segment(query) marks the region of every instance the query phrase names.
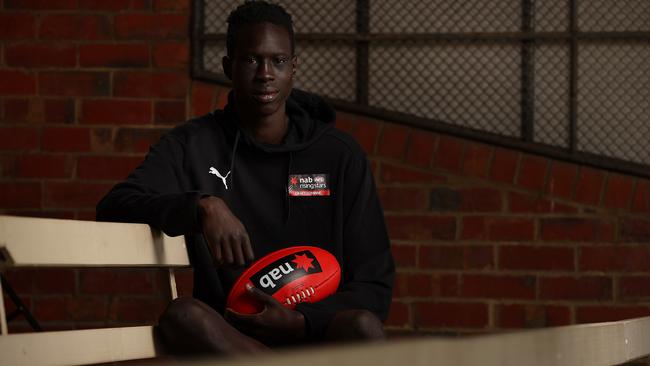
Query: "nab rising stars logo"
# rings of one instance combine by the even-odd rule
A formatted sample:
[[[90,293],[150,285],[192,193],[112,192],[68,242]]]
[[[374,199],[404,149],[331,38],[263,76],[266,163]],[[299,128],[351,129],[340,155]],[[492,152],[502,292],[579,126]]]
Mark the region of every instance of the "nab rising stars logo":
[[[251,280],[256,286],[266,293],[272,295],[278,289],[291,282],[295,279],[305,275],[322,272],[320,264],[313,254],[309,251],[304,251],[292,255],[286,256],[270,264],[253,276],[251,276]]]

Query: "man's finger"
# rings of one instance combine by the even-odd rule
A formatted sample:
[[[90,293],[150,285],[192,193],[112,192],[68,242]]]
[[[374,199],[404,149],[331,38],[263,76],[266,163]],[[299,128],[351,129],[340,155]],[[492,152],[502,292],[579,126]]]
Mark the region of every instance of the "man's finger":
[[[242,248],[243,244],[241,240],[233,245],[232,252],[233,250],[234,263],[238,266],[243,266],[244,264],[243,250]]]
[[[225,238],[223,242],[222,248],[223,250],[223,262],[226,264],[232,264],[233,262],[233,258],[232,247],[234,243],[233,239],[231,238]]]
[[[214,250],[214,258],[218,264],[222,264],[223,262],[223,255],[221,245],[218,243],[216,243],[218,244],[213,246]]]
[[[245,233],[244,236],[244,243],[243,248],[245,259],[248,262],[252,262],[254,259],[254,254],[250,240],[250,239],[247,233]]]
[[[264,304],[271,305],[279,304],[279,302],[274,298],[272,296],[265,293],[259,289],[247,283],[246,288],[250,296]]]

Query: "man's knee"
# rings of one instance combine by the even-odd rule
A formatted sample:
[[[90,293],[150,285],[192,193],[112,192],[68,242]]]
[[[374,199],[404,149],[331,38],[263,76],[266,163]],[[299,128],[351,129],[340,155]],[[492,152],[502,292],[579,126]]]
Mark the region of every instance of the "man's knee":
[[[172,353],[187,353],[207,351],[208,347],[200,342],[192,342],[198,337],[200,340],[202,334],[207,333],[210,326],[206,322],[210,320],[209,311],[209,307],[205,304],[195,299],[187,297],[182,297],[171,301],[160,317],[157,328],[163,342]]]
[[[326,336],[327,340],[342,340],[346,341],[355,340],[380,340],[385,339],[382,322],[372,312],[365,310],[346,310],[337,313],[332,320],[329,326]]]

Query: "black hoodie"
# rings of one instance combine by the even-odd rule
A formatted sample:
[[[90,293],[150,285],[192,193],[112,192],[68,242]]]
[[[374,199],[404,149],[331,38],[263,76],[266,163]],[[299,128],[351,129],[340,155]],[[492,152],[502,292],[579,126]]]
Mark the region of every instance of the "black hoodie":
[[[223,312],[228,291],[242,271],[215,267],[200,230],[197,202],[202,196],[213,195],[222,198],[244,225],[249,235],[256,258],[285,247],[303,245],[322,247],[335,255],[341,265],[342,277],[337,293],[317,303],[302,303],[295,308],[305,315],[308,336],[315,339],[321,337],[336,311],[347,309],[368,309],[385,321],[389,309],[394,272],[394,267],[381,208],[378,200],[370,166],[361,148],[350,136],[334,128],[335,113],[319,97],[294,89],[286,105],[290,123],[288,132],[281,145],[269,145],[257,143],[239,128],[231,99],[225,109],[192,120],[171,130],[152,148],[141,165],[123,182],[116,185],[97,205],[97,220],[145,223],[170,235],[185,235],[190,259],[194,268],[194,297]],[[325,177],[329,195],[313,196],[290,196],[290,176]]]

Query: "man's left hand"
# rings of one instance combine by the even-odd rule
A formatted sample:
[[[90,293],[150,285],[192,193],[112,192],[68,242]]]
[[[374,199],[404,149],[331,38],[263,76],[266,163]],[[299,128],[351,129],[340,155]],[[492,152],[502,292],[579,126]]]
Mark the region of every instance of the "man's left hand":
[[[251,297],[262,303],[265,306],[261,312],[254,314],[244,314],[238,313],[230,309],[226,309],[225,316],[226,320],[239,330],[248,335],[268,344],[283,343],[295,341],[299,340],[305,337],[305,320],[302,313],[286,308],[273,297],[252,286],[247,288]]]

